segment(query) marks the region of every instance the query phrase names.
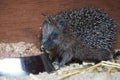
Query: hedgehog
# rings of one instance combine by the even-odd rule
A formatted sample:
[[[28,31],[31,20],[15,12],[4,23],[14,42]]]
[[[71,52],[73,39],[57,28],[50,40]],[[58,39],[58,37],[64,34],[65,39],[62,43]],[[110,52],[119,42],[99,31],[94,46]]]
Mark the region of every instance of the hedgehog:
[[[108,60],[112,60],[114,54],[113,47],[115,39],[116,31],[116,26],[112,18],[102,10],[98,8],[90,7],[85,7],[78,9],[68,10],[62,11],[52,15],[46,17],[42,25],[42,32],[40,41],[41,45],[41,48],[48,52],[51,52],[53,55],[52,59],[54,63],[60,66],[60,67],[71,61],[72,59],[76,59],[80,61],[86,61],[99,62],[104,60],[104,61]]]

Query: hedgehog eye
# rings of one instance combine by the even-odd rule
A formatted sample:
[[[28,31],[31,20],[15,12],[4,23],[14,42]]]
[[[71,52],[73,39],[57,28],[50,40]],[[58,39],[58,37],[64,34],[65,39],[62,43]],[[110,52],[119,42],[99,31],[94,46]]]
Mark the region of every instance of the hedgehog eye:
[[[51,35],[51,40],[54,39],[56,39],[58,35],[58,32],[52,32]]]
[[[65,25],[65,20],[63,19],[59,20],[58,21],[57,26],[60,28],[64,29]]]

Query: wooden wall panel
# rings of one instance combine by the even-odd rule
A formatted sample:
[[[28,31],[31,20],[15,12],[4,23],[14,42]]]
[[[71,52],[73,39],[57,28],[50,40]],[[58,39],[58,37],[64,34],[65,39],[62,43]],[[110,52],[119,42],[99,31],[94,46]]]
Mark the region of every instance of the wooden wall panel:
[[[37,35],[39,34],[41,25],[44,19],[44,16],[41,14],[50,15],[56,13],[63,10],[79,8],[86,6],[91,6],[100,8],[104,9],[104,11],[108,13],[116,22],[118,26],[117,29],[117,40],[115,46],[115,48],[120,48],[120,0],[0,0],[0,41],[11,42],[17,42],[21,41],[32,42],[38,45],[38,39]]]

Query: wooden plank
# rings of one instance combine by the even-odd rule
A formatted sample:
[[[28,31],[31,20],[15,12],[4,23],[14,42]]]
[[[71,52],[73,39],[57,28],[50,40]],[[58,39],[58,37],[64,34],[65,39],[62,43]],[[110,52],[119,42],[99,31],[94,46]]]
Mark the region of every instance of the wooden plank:
[[[39,27],[40,28],[45,16],[41,15],[43,14],[48,15],[54,14],[60,11],[69,9],[80,8],[86,6],[91,6],[101,8],[105,10],[113,19],[115,19],[116,22],[118,26],[117,32],[119,33],[117,35],[117,39],[116,43],[115,48],[120,48],[120,23],[120,14],[119,16],[120,10],[120,5],[119,7],[120,0],[50,0],[52,1],[46,0],[0,0],[0,41],[13,42],[24,41],[28,42],[32,42],[36,44],[36,45],[38,44],[38,40],[37,35],[38,35],[40,31]]]

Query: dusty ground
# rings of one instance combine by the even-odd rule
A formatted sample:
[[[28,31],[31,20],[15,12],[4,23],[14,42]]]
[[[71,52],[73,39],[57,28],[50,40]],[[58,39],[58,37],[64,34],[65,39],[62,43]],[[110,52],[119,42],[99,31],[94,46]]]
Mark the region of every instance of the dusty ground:
[[[23,42],[11,43],[2,43],[1,41],[0,46],[0,59],[3,58],[16,57],[22,57],[29,56],[33,56],[41,54],[41,51],[32,43]]]
[[[63,80],[120,80],[120,75],[119,77],[120,73],[116,72],[117,73],[110,73],[112,74],[107,73],[103,72],[105,73],[90,73],[78,74],[73,76]],[[56,78],[58,77],[51,75],[50,75],[46,73],[42,73],[42,74],[36,76],[34,75],[27,76],[17,77],[7,77],[5,78],[1,77],[0,80],[60,80]]]
[[[45,72],[41,73],[41,71],[38,75],[34,75],[31,73],[30,75],[24,76],[10,76],[12,77],[8,76],[7,77],[5,76],[0,76],[0,80],[92,80],[90,79],[95,80],[119,80],[120,78],[120,76],[117,75],[120,75],[120,57],[116,57],[118,58],[115,58],[115,62],[102,62],[95,65],[92,62],[93,66],[87,66],[86,63],[82,64],[74,63],[67,65],[54,72],[50,74],[49,74]],[[18,56],[20,57],[27,56],[36,55],[40,54],[40,50],[36,48],[36,46],[35,45],[31,43],[20,42],[18,43],[0,43],[0,58],[2,57],[3,60],[3,57],[12,57],[10,56],[14,57]],[[9,64],[12,65],[17,66],[15,65],[14,64],[14,63]],[[9,67],[10,66],[6,67],[9,68]],[[41,66],[40,70],[42,68]],[[31,65],[26,65],[29,66]],[[34,66],[36,66],[35,64]]]
[[[68,77],[65,77],[68,75],[76,72],[77,71],[81,70],[79,69],[84,70],[80,68],[84,68],[80,66],[82,65],[77,64],[73,64],[69,66],[67,66],[61,69],[56,72],[49,74],[45,72],[43,73],[39,73],[39,75],[35,75],[31,74],[27,76],[21,76],[7,77],[0,77],[0,80],[120,80],[120,72],[115,72],[117,71],[113,72],[108,73],[110,72],[101,71],[103,72],[97,72],[90,71],[91,69],[86,71],[85,69],[85,71],[81,71],[80,73],[72,75]],[[68,72],[71,71],[73,72]],[[120,67],[120,65],[118,66]],[[120,70],[120,68],[118,69]],[[100,71],[100,69],[98,70]],[[76,70],[77,69],[79,70]]]
[[[43,14],[47,16],[53,14],[62,10],[78,8],[80,8],[84,6],[91,6],[100,8],[104,9],[104,11],[108,13],[116,22],[119,26],[118,27],[117,41],[116,43],[118,44],[115,44],[115,48],[120,48],[120,23],[120,14],[119,16],[120,10],[120,0],[65,0],[50,0],[52,1],[44,0],[0,0],[0,41],[13,42],[21,42],[19,41],[31,42],[35,43],[38,47],[39,46],[38,39],[37,35],[38,36],[40,29],[38,28],[40,28],[45,16],[43,16]]]

